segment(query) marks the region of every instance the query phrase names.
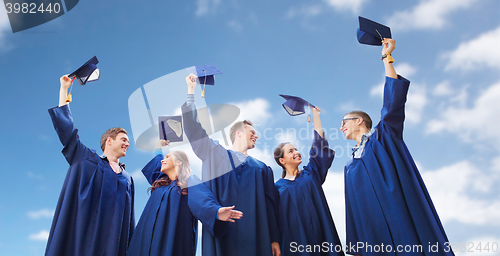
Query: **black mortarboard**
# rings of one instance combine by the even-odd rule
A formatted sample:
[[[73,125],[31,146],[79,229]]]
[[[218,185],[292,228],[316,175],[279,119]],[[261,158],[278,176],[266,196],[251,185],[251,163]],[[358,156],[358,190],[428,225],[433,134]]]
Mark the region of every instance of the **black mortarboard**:
[[[381,46],[383,38],[392,38],[390,28],[386,26],[365,18],[359,16],[359,27],[357,33],[358,42],[362,44],[374,45]]]
[[[159,130],[160,140],[168,140],[170,143],[175,142],[183,141],[183,137],[182,118],[181,116],[159,116],[158,119]]]
[[[209,64],[207,65],[195,66],[196,74],[197,77],[200,84],[203,85],[201,97],[204,98],[205,94],[205,85],[214,85],[215,83],[214,75],[218,74],[222,74],[222,72],[213,64]]]
[[[305,100],[299,97],[286,95],[281,95],[280,93],[280,96],[286,99],[286,102],[282,104],[282,105],[289,115],[293,116],[300,115],[305,113],[305,108],[306,106],[310,106],[314,108],[315,106],[311,104]]]
[[[70,78],[76,77],[80,85],[84,85],[88,82],[90,82],[98,80],[100,76],[100,72],[96,65],[98,64],[98,60],[97,60],[96,56],[92,57],[92,58],[79,68],[68,76]]]
[[[201,84],[212,85],[216,84],[215,83],[214,75],[218,74],[222,74],[222,72],[213,64],[210,64],[206,65],[196,66],[196,76],[198,77],[200,85]]]

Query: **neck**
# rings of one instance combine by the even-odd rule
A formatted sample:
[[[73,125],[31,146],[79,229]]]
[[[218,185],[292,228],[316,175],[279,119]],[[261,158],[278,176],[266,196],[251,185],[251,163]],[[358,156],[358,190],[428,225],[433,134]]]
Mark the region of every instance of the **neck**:
[[[171,170],[167,170],[166,173],[170,180],[173,181],[177,179],[177,174],[175,169]]]
[[[246,155],[248,155],[247,153],[248,149],[247,145],[242,143],[239,143],[239,141],[235,141],[235,143],[233,145],[231,149],[234,151],[237,151],[242,153]]]
[[[114,155],[109,152],[105,151],[104,154],[110,163],[111,162],[118,163],[119,161],[119,157],[118,157]]]
[[[294,166],[296,167],[286,167],[286,174],[285,179],[292,180],[294,180],[297,174],[299,169],[298,170],[298,166]]]
[[[368,130],[364,129],[360,129],[359,133],[355,136],[355,140],[357,141],[357,145],[355,146],[359,146],[361,142],[362,137],[365,133],[369,132]]]

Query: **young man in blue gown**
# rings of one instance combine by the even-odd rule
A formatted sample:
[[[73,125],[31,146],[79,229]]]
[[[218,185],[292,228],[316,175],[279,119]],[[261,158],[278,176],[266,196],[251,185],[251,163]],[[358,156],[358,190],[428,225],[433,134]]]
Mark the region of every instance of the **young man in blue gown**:
[[[383,38],[382,59],[385,67],[386,79],[384,90],[384,97],[380,121],[371,132],[372,121],[369,116],[361,111],[354,111],[345,115],[341,124],[341,130],[347,139],[354,140],[358,143],[353,149],[352,158],[345,167],[346,240],[347,253],[357,255],[453,255],[443,227],[419,172],[403,139],[403,124],[405,117],[405,104],[410,82],[402,76],[397,75],[392,63],[393,59],[391,54],[395,48],[395,43],[393,39]]]
[[[104,154],[100,156],[93,150],[88,148],[80,141],[66,98],[67,91],[73,81],[66,75],[60,78],[61,85],[60,89],[59,106],[48,110],[56,131],[63,146],[62,152],[70,166],[66,176],[56,208],[47,244],[45,255],[49,256],[72,255],[92,256],[96,255],[113,256],[124,256],[135,226],[134,213],[134,186],[132,178],[125,170],[125,166],[118,160],[126,155],[129,143],[126,131],[122,128],[111,128],[101,137],[101,148]]]
[[[228,256],[237,255],[250,256],[281,255],[278,242],[279,234],[276,218],[276,204],[273,174],[272,169],[262,162],[252,157],[247,155],[247,151],[253,148],[258,137],[250,121],[238,122],[231,128],[230,135],[233,145],[232,150],[227,150],[216,141],[210,139],[198,120],[197,112],[194,100],[194,91],[197,77],[193,73],[186,78],[188,86],[188,100],[182,107],[185,132],[195,153],[202,161],[202,179],[208,187],[208,191],[195,188],[200,186],[190,187],[189,205],[193,213],[203,224],[202,249],[203,256],[216,255]],[[234,206],[243,213],[243,217],[234,223],[223,222],[217,219],[217,212],[221,205]],[[207,204],[205,199],[211,195],[215,197],[218,203],[212,204]]]

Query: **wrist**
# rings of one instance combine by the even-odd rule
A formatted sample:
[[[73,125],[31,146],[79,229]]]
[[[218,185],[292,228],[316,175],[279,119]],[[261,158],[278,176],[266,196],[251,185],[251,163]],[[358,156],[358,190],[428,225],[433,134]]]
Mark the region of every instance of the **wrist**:
[[[386,60],[388,63],[393,63],[395,60],[394,59],[391,55],[391,53],[387,53],[389,54],[383,54],[381,58],[381,60],[383,60],[385,64]]]

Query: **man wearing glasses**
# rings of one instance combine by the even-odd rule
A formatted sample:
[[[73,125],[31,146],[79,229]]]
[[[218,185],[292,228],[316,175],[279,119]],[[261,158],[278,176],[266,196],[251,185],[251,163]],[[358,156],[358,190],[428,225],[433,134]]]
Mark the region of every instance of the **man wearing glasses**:
[[[345,167],[346,238],[346,252],[355,255],[394,255],[404,253],[415,255],[453,255],[446,234],[423,181],[415,164],[403,140],[403,124],[405,117],[404,109],[410,82],[403,77],[398,75],[393,67],[391,54],[395,48],[395,41],[387,38],[383,40],[382,59],[385,67],[386,77],[383,104],[380,121],[372,131],[372,120],[364,111],[354,111],[345,115],[341,124],[341,130],[347,139],[354,140],[358,143],[353,149],[352,158]]]

